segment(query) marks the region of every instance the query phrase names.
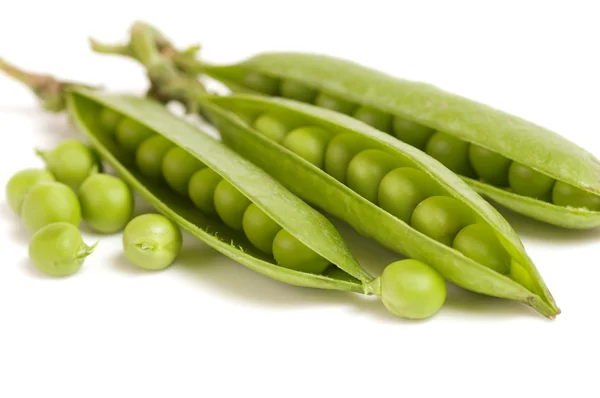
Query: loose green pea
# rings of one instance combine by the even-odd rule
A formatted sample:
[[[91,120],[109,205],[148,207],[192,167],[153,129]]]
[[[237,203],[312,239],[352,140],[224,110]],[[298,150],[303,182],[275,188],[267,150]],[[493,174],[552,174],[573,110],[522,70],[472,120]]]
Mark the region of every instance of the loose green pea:
[[[243,224],[243,216],[245,211],[251,202],[243,194],[227,181],[223,179],[216,186],[214,194],[214,200],[216,212],[226,225],[235,230],[242,230]]]
[[[428,127],[408,120],[400,117],[395,117],[393,123],[393,133],[395,137],[404,142],[419,149],[424,150],[429,139],[434,134],[435,130]]]
[[[323,168],[323,166],[327,145],[333,136],[332,133],[320,127],[314,126],[303,126],[292,131],[282,140],[282,145],[319,168]]]
[[[348,115],[352,114],[358,105],[341,99],[335,98],[324,93],[319,93],[315,100],[315,105],[321,107],[333,110]]]
[[[217,214],[215,207],[214,196],[215,190],[217,186],[222,179],[222,177],[213,170],[207,167],[205,167],[194,173],[190,180],[188,188],[188,194],[194,205],[204,213],[208,215],[212,215]]]
[[[110,134],[114,134],[118,125],[122,118],[121,114],[109,108],[106,107],[101,110],[99,118],[102,126],[104,130]]]
[[[252,244],[264,252],[270,254],[272,254],[274,238],[281,229],[281,227],[270,217],[254,204],[252,202],[246,209],[243,216],[243,231]]]
[[[323,273],[323,275],[331,278],[343,281],[351,282],[355,283],[359,282],[359,280],[336,266],[336,265],[331,264]]]
[[[365,149],[365,145],[363,141],[359,139],[356,135],[349,133],[344,134],[337,134],[328,144],[325,155],[324,170],[330,175],[339,181],[345,184],[348,166],[350,162],[356,154]]]
[[[600,211],[600,196],[589,192],[584,191],[567,183],[560,181],[558,181],[554,184],[552,196],[552,202],[557,205],[562,206],[566,206],[576,208],[585,208],[592,211]]]
[[[117,177],[106,174],[96,174],[91,176],[83,182],[78,193],[82,212],[82,217],[87,224],[93,231],[101,233],[114,233],[123,229],[131,218],[133,212],[134,202],[134,197],[132,191],[124,181]]]
[[[251,71],[249,71],[244,74],[243,82],[245,86],[253,90],[264,94],[271,95],[276,95],[279,91],[279,83],[278,79],[272,78],[263,74]]]
[[[383,132],[392,133],[392,121],[393,117],[391,115],[368,106],[361,106],[354,112],[353,117]]]
[[[455,237],[460,230],[468,225],[475,223],[475,217],[471,210],[465,205],[453,197],[445,196],[434,196],[426,199],[419,204],[415,209],[411,218],[411,226],[429,237],[446,245],[451,246]]]
[[[425,152],[437,160],[452,171],[460,175],[469,177],[474,175],[473,171],[469,162],[469,158],[468,153],[469,143],[445,133],[438,131],[431,136],[426,146]]]
[[[447,294],[445,281],[439,272],[433,268],[419,261],[412,259],[406,259],[389,264],[384,270],[381,276],[381,300],[385,307],[396,316],[409,319],[424,319],[435,315],[444,304]]]
[[[20,216],[23,201],[30,189],[39,183],[55,181],[55,179],[51,172],[43,169],[31,168],[22,170],[13,175],[8,182],[5,190],[8,203],[13,212]]]
[[[160,135],[156,134],[146,139],[141,143],[136,152],[136,164],[143,176],[156,179],[162,177],[162,166],[163,160],[167,152],[175,146],[171,141]]]
[[[194,173],[205,166],[199,160],[183,149],[179,147],[174,147],[165,154],[162,164],[162,173],[168,185],[177,192],[182,195],[188,195],[188,185],[191,178]]]
[[[377,203],[379,186],[382,179],[390,170],[401,165],[398,160],[391,155],[381,150],[375,149],[367,149],[357,154],[349,163],[347,173],[347,185],[356,192],[373,203]]]
[[[466,256],[481,264],[486,266],[491,269],[502,274],[508,274],[510,270],[511,257],[496,236],[491,227],[481,224],[472,224],[460,230],[454,239],[452,246]]]
[[[28,252],[30,260],[37,269],[50,276],[62,277],[72,275],[79,271],[85,260],[94,251],[96,244],[89,246],[83,242],[82,236],[78,228],[67,222],[57,222],[45,226],[38,230],[33,236],[29,244]]]
[[[253,127],[260,132],[270,139],[280,143],[292,128],[283,118],[278,115],[269,113],[265,113],[256,118],[254,122]]]
[[[63,141],[52,150],[46,151],[36,150],[36,152],[44,161],[48,169],[54,176],[56,180],[69,186],[74,190],[77,190],[79,186],[90,174],[102,171],[101,164],[97,155],[92,149],[79,140],[73,139],[69,139]]]
[[[116,141],[126,152],[135,152],[139,145],[146,139],[154,134],[150,129],[138,122],[130,118],[124,117],[118,124],[116,128]]]
[[[288,98],[307,103],[313,103],[317,95],[317,91],[302,84],[291,80],[284,80],[281,85],[280,90],[282,96]]]
[[[77,197],[73,190],[66,185],[59,182],[43,182],[32,187],[22,203],[21,218],[24,224],[29,231],[34,233],[46,225],[63,221],[78,226],[81,218],[81,208]]]
[[[544,201],[550,201],[552,196],[552,192],[555,181],[554,179],[517,162],[513,162],[509,169],[508,178],[510,188],[517,194],[535,198]]]
[[[431,177],[421,170],[409,167],[401,167],[393,170],[386,174],[381,181],[378,192],[378,203],[380,207],[407,223],[410,223],[412,214],[418,204],[428,197],[441,194],[442,190],[436,182],[431,179]]]
[[[493,185],[500,187],[505,187],[509,185],[508,180],[509,168],[511,163],[510,159],[506,158],[499,154],[474,144],[469,145],[469,158],[472,166],[477,175],[484,181]]]
[[[328,267],[329,263],[328,261],[309,248],[293,236],[287,231],[282,229],[275,237],[273,243],[273,254],[277,264],[282,267],[298,271],[316,274],[322,274],[324,270]]]

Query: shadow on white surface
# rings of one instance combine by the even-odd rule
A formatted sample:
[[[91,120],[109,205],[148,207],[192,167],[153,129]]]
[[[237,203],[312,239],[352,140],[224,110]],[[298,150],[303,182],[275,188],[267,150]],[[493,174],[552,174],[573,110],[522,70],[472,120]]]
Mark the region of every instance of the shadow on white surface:
[[[130,262],[126,257],[122,250],[118,250],[115,254],[109,257],[111,267],[119,272],[128,274],[130,276],[143,276],[162,272],[165,270],[159,270],[155,271],[147,270],[138,267]]]

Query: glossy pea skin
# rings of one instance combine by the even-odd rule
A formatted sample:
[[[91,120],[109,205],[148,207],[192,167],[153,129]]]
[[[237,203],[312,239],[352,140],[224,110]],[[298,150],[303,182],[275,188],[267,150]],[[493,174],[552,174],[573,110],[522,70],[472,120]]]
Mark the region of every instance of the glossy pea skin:
[[[106,133],[107,132],[113,135],[116,131],[117,126],[121,120],[123,118],[121,114],[109,108],[106,107],[101,110],[99,117],[100,123]]]
[[[132,219],[127,225],[124,230],[122,241],[125,255],[128,260],[135,265],[141,268],[149,270],[159,270],[164,269],[171,265],[179,255],[182,244],[182,235],[178,226],[169,219],[159,214],[143,214]]]
[[[257,206],[252,203],[246,209],[243,216],[243,230],[246,236],[253,245],[262,251],[268,254],[273,254],[273,242],[276,235],[282,228]]]
[[[381,131],[389,133],[392,132],[392,125],[393,119],[392,115],[388,114],[377,109],[372,107],[366,106],[361,106],[354,112],[353,116],[354,118],[363,122]]]
[[[448,246],[451,246],[455,237],[462,228],[475,223],[475,217],[471,210],[464,204],[452,197],[446,196],[432,196],[422,201],[415,209],[411,218],[411,226],[422,233]]]
[[[162,164],[164,157],[168,151],[174,147],[174,144],[163,136],[157,134],[144,140],[136,150],[136,164],[142,175],[155,179],[162,177]]]
[[[509,254],[500,242],[493,231],[489,226],[481,224],[472,224],[459,231],[453,242],[452,247],[477,262],[495,271],[504,275],[508,274],[510,271],[511,258]]]
[[[550,177],[545,175],[517,162],[513,162],[510,167],[508,175],[509,185],[513,192],[520,195],[526,196],[544,201],[550,201],[552,196],[552,192],[555,180]]]
[[[183,149],[179,147],[173,147],[164,156],[162,164],[162,170],[163,176],[170,187],[181,195],[188,195],[188,185],[191,178],[194,173],[205,166],[200,161]]]
[[[381,150],[375,149],[367,149],[357,154],[349,163],[346,177],[347,181],[347,186],[363,197],[372,202],[377,204],[379,186],[382,179],[392,169],[399,166],[399,162],[391,155]]]
[[[227,181],[223,179],[216,186],[214,194],[214,200],[216,212],[227,226],[235,230],[241,231],[243,227],[243,216],[245,211],[251,202],[237,189]]]
[[[327,146],[325,155],[324,166],[324,170],[330,175],[342,183],[346,183],[346,178],[348,166],[351,160],[360,152],[365,149],[365,144],[356,135],[349,133],[344,134],[338,134],[333,137]]]
[[[292,128],[281,116],[267,112],[257,117],[253,124],[254,128],[270,139],[276,142],[281,142],[287,134]]]
[[[424,150],[429,139],[434,134],[435,130],[428,127],[408,120],[400,117],[394,117],[392,131],[393,129],[393,135],[401,141],[419,149]]]
[[[30,260],[37,269],[48,275],[58,277],[63,277],[72,275],[79,271],[85,260],[94,250],[95,245],[91,246],[86,245],[78,228],[67,222],[57,222],[45,226],[37,231],[33,236],[29,244],[28,253]]]
[[[15,214],[20,215],[23,201],[30,189],[39,183],[55,181],[55,179],[51,172],[47,170],[35,168],[20,170],[10,178],[6,186],[5,191],[7,201],[10,207]]]
[[[328,261],[309,248],[293,236],[287,231],[283,229],[275,236],[273,243],[273,255],[278,265],[293,270],[315,274],[322,274],[329,265]]]
[[[213,170],[207,167],[205,167],[194,173],[190,180],[188,187],[188,195],[195,206],[207,215],[213,215],[217,214],[215,206],[214,197],[215,190],[218,184],[222,181],[222,177]]]
[[[81,218],[81,208],[77,197],[73,190],[66,185],[59,182],[43,182],[33,186],[23,201],[21,212],[21,218],[25,226],[30,232],[34,233],[46,225],[62,221],[70,223],[75,226],[79,225]]]
[[[138,122],[130,118],[124,117],[119,123],[116,128],[116,141],[125,151],[133,153],[144,140],[155,134],[150,129]]]
[[[557,205],[562,206],[566,206],[576,208],[585,208],[592,211],[600,211],[600,196],[589,192],[584,191],[570,184],[558,180],[554,185],[552,193],[552,202]]]
[[[83,219],[92,231],[103,233],[114,233],[122,230],[130,220],[132,216],[134,204],[134,197],[132,192],[128,185],[118,177],[106,174],[96,174],[91,176],[83,182],[78,193]]]
[[[508,179],[509,169],[511,164],[511,160],[499,154],[474,144],[469,145],[469,159],[474,170],[481,180],[498,187],[505,187],[509,185]]]
[[[470,164],[468,155],[469,143],[445,133],[437,131],[430,138],[425,148],[425,152],[432,157],[437,160],[452,171],[460,175],[470,177],[475,176]]]
[[[282,145],[317,167],[322,169],[324,163],[325,153],[328,143],[334,135],[329,131],[317,126],[304,126],[291,131],[282,141]]]
[[[442,307],[446,298],[446,284],[440,273],[433,268],[419,261],[412,259],[407,259],[388,264],[381,275],[381,300],[385,307],[393,314],[401,318],[412,319],[424,319],[435,315]]]
[[[279,83],[278,79],[272,78],[261,73],[256,72],[252,71],[246,71],[243,77],[243,85],[255,91],[266,94],[270,95],[274,95],[278,94],[279,90]]]
[[[308,103],[313,103],[315,100],[317,95],[317,91],[301,83],[290,80],[285,80],[281,83],[280,92],[282,97],[289,98],[298,101]]]
[[[319,93],[315,100],[315,105],[321,107],[342,113],[344,114],[351,115],[357,107],[358,105],[348,101],[334,97],[324,93]]]

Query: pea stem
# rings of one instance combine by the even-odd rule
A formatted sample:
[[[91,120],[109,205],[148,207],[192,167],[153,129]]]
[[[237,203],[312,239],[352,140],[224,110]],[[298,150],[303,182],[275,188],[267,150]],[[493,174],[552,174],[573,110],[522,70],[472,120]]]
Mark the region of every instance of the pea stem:
[[[76,257],[78,259],[83,259],[92,254],[98,244],[99,241],[97,241],[92,245],[90,246],[84,243],[80,246],[77,252]]]
[[[365,293],[368,294],[373,294],[377,296],[381,296],[381,279],[382,278],[378,277],[365,284],[364,289]]]

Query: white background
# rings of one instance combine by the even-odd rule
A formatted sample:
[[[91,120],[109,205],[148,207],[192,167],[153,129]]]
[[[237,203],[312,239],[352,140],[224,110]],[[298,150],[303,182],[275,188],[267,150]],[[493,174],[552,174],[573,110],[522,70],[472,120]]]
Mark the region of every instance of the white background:
[[[471,397],[572,395],[579,397],[598,397],[600,390],[597,384],[600,330],[598,324],[599,230],[575,232],[550,227],[504,212],[525,243],[563,312],[555,321],[548,321],[524,306],[452,290],[441,313],[427,322],[405,322],[389,316],[379,302],[348,294],[290,287],[254,273],[187,237],[181,260],[165,272],[149,273],[134,269],[121,256],[120,236],[100,237],[85,233],[87,242],[101,241],[81,272],[68,279],[51,279],[38,273],[27,260],[28,235],[3,200],[0,204],[0,397],[102,397],[339,396],[430,396],[447,394]],[[131,23],[138,18],[156,24],[180,47],[201,41],[205,59],[215,62],[234,62],[261,51],[278,50],[316,51],[340,56],[407,78],[426,81],[513,113],[553,129],[600,156],[599,123],[600,62],[598,58],[600,31],[596,2],[508,1],[449,2],[351,1],[196,1],[138,2],[116,1],[21,1],[4,4],[0,13],[0,56],[26,68],[120,90],[143,92],[146,82],[140,67],[133,62],[91,54],[86,43],[89,35],[105,41],[123,41]],[[33,147],[50,148],[65,137],[77,136],[62,116],[44,114],[28,91],[19,84],[0,76],[0,186],[19,169],[42,165],[33,153]],[[360,261],[376,271],[397,257],[360,238],[338,223]]]

